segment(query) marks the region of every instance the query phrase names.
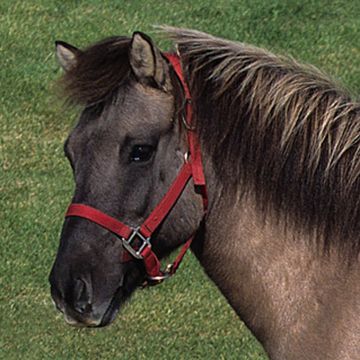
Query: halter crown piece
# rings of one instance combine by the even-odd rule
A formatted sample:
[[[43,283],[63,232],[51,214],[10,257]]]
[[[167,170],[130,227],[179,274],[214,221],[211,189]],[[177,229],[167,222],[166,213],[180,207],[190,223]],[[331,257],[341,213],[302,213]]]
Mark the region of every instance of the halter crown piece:
[[[184,163],[176,178],[165,195],[155,208],[146,219],[139,227],[133,228],[89,205],[75,203],[71,203],[64,217],[80,217],[91,221],[106,229],[118,237],[122,242],[125,251],[122,261],[125,262],[137,259],[143,262],[146,271],[147,277],[146,285],[155,285],[161,282],[175,273],[179,266],[195,235],[192,235],[183,246],[173,264],[169,264],[165,270],[161,270],[161,265],[158,258],[152,249],[151,242],[151,237],[154,232],[168,215],[182,193],[192,176],[194,185],[200,192],[203,198],[204,211],[206,211],[208,202],[200,148],[196,135],[192,130],[190,126],[187,130],[190,157],[186,158]],[[165,53],[163,54],[172,66],[183,88],[186,101],[186,123],[191,126],[192,115],[191,96],[187,85],[184,79],[179,56],[171,53]]]

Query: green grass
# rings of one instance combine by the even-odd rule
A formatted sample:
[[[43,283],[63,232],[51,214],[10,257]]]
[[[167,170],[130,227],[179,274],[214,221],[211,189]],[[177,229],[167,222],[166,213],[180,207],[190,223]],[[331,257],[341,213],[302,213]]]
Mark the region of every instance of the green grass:
[[[62,143],[75,120],[75,113],[62,110],[62,102],[57,99],[54,83],[61,73],[53,56],[55,38],[82,46],[112,34],[130,35],[135,29],[153,33],[152,24],[165,24],[195,28],[231,39],[236,39],[264,47],[316,65],[344,83],[355,93],[360,94],[360,7],[357,0],[249,1],[206,0],[180,1],[82,1],[58,0],[20,1],[2,0],[0,4],[0,28],[1,78],[0,146],[0,359],[262,359],[266,358],[260,346],[233,312],[217,290],[208,280],[193,257],[189,254],[177,276],[160,287],[138,292],[112,326],[100,330],[71,328],[65,324],[60,314],[55,312],[51,303],[47,278],[56,250],[64,211],[71,197],[73,187],[70,169],[62,154]]]

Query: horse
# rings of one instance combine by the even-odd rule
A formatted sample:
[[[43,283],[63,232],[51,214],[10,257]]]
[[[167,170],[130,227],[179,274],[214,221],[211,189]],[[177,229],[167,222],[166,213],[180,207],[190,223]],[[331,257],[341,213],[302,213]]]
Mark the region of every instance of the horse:
[[[144,282],[159,282],[175,271],[159,271],[157,262],[185,243],[190,247],[207,274],[262,345],[270,359],[360,359],[360,196],[360,104],[340,85],[316,68],[247,44],[225,40],[194,30],[164,27],[163,31],[176,45],[181,74],[167,53],[162,52],[148,35],[136,31],[132,37],[115,36],[105,39],[82,50],[64,42],[57,42],[56,53],[65,75],[59,80],[69,102],[83,107],[79,120],[63,146],[74,172],[75,190],[71,207],[64,222],[58,251],[49,277],[52,297],[68,323],[77,326],[105,326],[112,322],[122,304]],[[188,172],[177,195],[160,218],[151,214],[165,203],[179,173]],[[158,222],[149,237],[140,231],[149,217]],[[207,184],[199,183],[192,168],[196,162]],[[152,266],[143,259],[142,248],[150,249]],[[188,136],[195,139],[191,148]]]

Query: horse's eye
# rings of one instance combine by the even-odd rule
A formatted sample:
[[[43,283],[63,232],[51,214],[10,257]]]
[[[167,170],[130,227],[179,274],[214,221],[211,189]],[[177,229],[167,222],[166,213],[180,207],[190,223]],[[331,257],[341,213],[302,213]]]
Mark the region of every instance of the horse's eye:
[[[154,147],[150,145],[134,145],[130,154],[130,160],[133,162],[144,162],[150,160],[154,151]]]

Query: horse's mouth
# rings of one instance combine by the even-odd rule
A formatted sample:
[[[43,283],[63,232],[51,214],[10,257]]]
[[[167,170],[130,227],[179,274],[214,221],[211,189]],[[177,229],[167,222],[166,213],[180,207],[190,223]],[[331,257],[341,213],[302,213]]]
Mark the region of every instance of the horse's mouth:
[[[52,300],[57,310],[58,310],[63,314],[65,322],[70,326],[79,327],[103,327],[111,324],[115,320],[116,316],[119,311],[122,300],[123,292],[123,288],[120,286],[117,290],[112,298],[109,303],[106,309],[102,315],[87,314],[86,316],[82,316],[78,314],[72,310],[69,310],[67,306],[63,306],[60,302]]]
[[[138,269],[135,265],[131,268],[127,268],[133,271],[127,271],[123,273],[115,291],[114,291],[113,296],[99,305],[90,307],[89,311],[81,313],[78,312],[65,302],[64,299],[59,292],[52,288],[52,299],[55,306],[63,315],[65,322],[69,325],[77,327],[104,327],[110,325],[115,319],[122,304],[130,297],[133,292],[142,282],[142,272],[133,270]]]

